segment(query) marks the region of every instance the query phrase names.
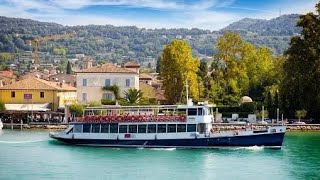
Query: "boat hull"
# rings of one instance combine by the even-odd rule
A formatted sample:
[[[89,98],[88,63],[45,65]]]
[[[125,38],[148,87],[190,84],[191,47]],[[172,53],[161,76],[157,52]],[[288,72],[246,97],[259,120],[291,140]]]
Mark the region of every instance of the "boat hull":
[[[180,148],[204,148],[227,147],[240,147],[261,146],[278,148],[282,146],[283,141],[285,132],[281,133],[277,133],[259,134],[242,136],[222,137],[195,138],[193,139],[161,139],[147,140],[121,139],[117,140],[105,139],[75,139],[63,138],[55,136],[50,136],[53,138],[66,143],[70,144],[79,145],[96,146],[117,147],[132,147],[155,148],[173,148],[171,147]]]

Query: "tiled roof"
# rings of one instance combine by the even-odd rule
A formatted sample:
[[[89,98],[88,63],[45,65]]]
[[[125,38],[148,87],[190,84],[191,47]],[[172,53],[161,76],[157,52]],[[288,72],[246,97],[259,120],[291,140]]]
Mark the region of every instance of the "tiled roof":
[[[96,66],[88,69],[84,69],[77,72],[78,73],[131,73],[135,74],[137,73],[133,71],[126,68],[120,67],[113,65],[114,64],[106,63],[108,64],[104,64],[100,66]]]
[[[45,73],[38,71],[33,71],[35,72],[31,72],[20,77],[21,81],[23,79],[31,78],[30,77],[38,78],[47,79],[49,75]]]
[[[0,90],[50,90],[69,91],[76,91],[76,88],[63,84],[61,87],[58,83],[54,82],[51,82],[37,78],[30,77],[13,83],[8,85],[6,85],[0,88]]]
[[[14,74],[14,72],[12,71],[0,71],[1,76],[2,75],[9,76],[13,76]]]
[[[49,76],[48,80],[50,81],[57,82],[63,82],[71,84],[74,84],[76,81],[76,77],[73,75],[68,74],[64,74],[60,73],[61,74],[57,74]]]
[[[123,67],[140,67],[140,65],[133,61],[129,61],[123,65],[125,66]]]
[[[145,74],[144,73],[139,75],[139,79],[148,79],[152,80],[153,79],[151,75]]]

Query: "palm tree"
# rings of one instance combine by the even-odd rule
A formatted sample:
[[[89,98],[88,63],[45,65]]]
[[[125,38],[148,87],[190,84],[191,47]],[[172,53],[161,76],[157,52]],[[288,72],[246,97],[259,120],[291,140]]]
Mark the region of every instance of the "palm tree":
[[[135,104],[139,103],[143,96],[143,92],[141,90],[133,89],[129,89],[129,90],[124,92],[125,96],[125,100],[130,104]]]
[[[301,110],[297,110],[295,114],[298,119],[299,119],[299,123],[301,120],[301,118],[303,118],[307,115],[307,111],[303,109]]]

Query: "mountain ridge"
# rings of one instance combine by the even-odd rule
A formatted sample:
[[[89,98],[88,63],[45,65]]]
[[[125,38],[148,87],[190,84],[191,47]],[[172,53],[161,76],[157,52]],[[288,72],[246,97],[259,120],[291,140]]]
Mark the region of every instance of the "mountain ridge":
[[[294,35],[299,34],[300,29],[294,26],[299,18],[299,14],[290,14],[267,20],[259,19],[245,18],[233,23],[218,31],[205,30],[196,28],[189,29],[183,28],[163,29],[153,29],[139,28],[135,26],[92,25],[65,26],[57,23],[43,22],[28,19],[0,16],[0,51],[5,52],[30,51],[32,47],[25,43],[25,40],[30,39],[36,36],[42,36],[50,34],[61,34],[67,32],[76,32],[76,37],[72,39],[61,40],[50,42],[50,46],[46,45],[40,46],[40,51],[45,51],[53,54],[53,48],[66,48],[69,54],[77,54],[82,53],[93,56],[98,59],[109,59],[115,61],[124,57],[129,57],[138,59],[151,57],[156,58],[161,53],[163,46],[169,43],[174,39],[183,39],[187,41],[193,49],[194,56],[206,56],[215,54],[217,51],[214,46],[218,37],[222,35],[225,31],[239,32],[242,37],[247,41],[257,46],[267,46],[276,54],[281,54],[288,46],[289,39]]]

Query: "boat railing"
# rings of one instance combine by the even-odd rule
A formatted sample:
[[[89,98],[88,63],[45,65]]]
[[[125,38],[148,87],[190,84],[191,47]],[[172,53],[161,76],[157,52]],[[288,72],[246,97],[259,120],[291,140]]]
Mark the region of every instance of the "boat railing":
[[[92,123],[117,123],[136,122],[186,122],[186,115],[138,115],[107,115],[105,116],[89,116],[79,117],[75,119],[75,122]]]

